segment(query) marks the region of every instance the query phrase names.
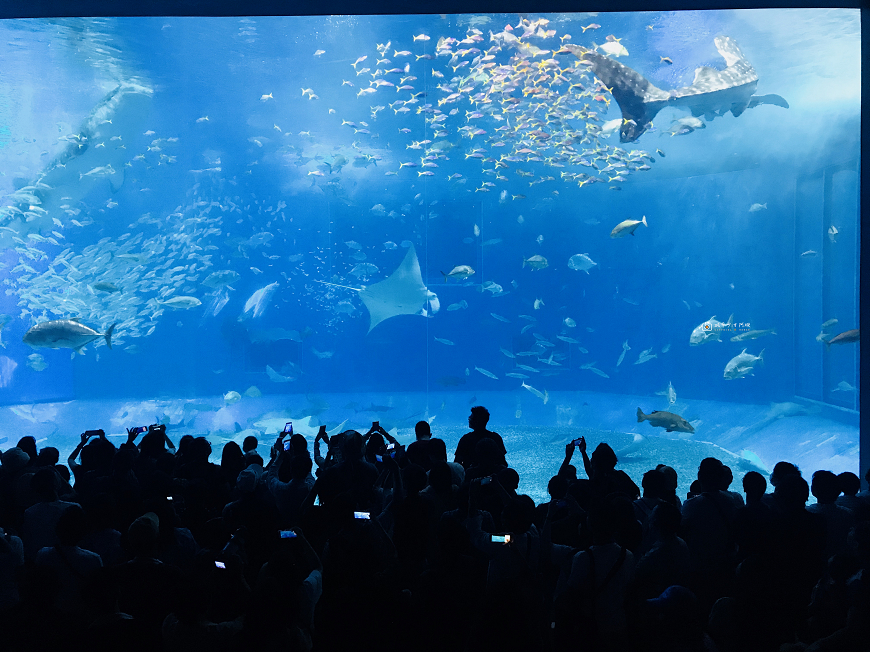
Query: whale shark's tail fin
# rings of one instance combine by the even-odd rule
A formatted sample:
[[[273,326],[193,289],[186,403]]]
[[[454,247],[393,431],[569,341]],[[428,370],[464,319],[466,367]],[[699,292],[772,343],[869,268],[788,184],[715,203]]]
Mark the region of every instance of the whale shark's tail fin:
[[[635,140],[645,131],[655,115],[667,102],[670,94],[655,86],[641,74],[611,58],[597,53],[592,50],[571,44],[565,44],[560,52],[573,54],[582,62],[588,62],[590,69],[608,90],[616,101],[622,113],[623,122],[620,128],[620,138],[622,142],[630,142]],[[653,109],[651,103],[661,103]]]

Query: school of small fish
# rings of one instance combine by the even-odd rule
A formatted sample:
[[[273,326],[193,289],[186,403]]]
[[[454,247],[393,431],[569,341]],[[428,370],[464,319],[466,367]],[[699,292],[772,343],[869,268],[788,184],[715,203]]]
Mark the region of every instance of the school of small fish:
[[[115,336],[93,339],[94,348],[150,336],[188,313],[200,320],[218,317],[232,298],[239,305],[232,317],[254,343],[290,340],[301,344],[316,334],[336,334],[364,312],[355,294],[388,276],[398,263],[396,256],[422,243],[421,230],[408,224],[435,219],[449,211],[419,194],[405,204],[384,199],[362,211],[373,219],[401,224],[407,239],[381,233],[369,243],[364,228],[333,245],[296,246],[293,219],[284,200],[238,195],[217,154],[205,154],[205,166],[187,171],[192,181],[184,201],[171,211],[158,209],[131,217],[123,235],[103,237],[88,245],[77,244],[128,208],[108,196],[85,200],[95,183],[120,183],[125,173],[135,177],[142,197],[161,185],[158,175],[178,164],[178,137],[147,130],[139,148],[115,130],[109,115],[122,94],[151,95],[152,88],[124,82],[97,107],[79,131],[62,137],[67,146],[32,183],[9,194],[0,210],[0,245],[15,251],[19,259],[4,280],[7,295],[18,295],[19,318],[29,327],[47,321],[73,319]],[[582,188],[602,184],[618,192],[634,173],[648,171],[657,158],[646,151],[612,146],[607,140],[620,129],[621,120],[605,120],[612,93],[566,45],[581,40],[612,57],[629,56],[626,47],[613,36],[596,46],[591,36],[600,26],[591,23],[576,39],[550,28],[548,19],[523,19],[486,34],[473,25],[457,36],[408,35],[402,42],[377,44],[351,61],[334,61],[349,79],[334,82],[347,97],[339,110],[323,108],[340,137],[353,141],[325,155],[310,129],[285,131],[279,126],[293,114],[293,106],[279,92],[260,88],[250,98],[262,111],[282,110],[273,126],[245,137],[255,159],[245,173],[271,157],[296,170],[308,189],[352,207],[343,169],[360,169],[406,182],[443,183],[454,193],[489,193],[501,205],[531,203],[525,195],[545,189],[554,197],[566,183]],[[503,354],[498,374],[477,365],[469,368],[490,379],[520,379],[522,388],[547,404],[549,393],[524,381],[579,370],[610,378],[595,362],[570,363],[589,353],[567,306],[547,306],[543,295],[524,297],[527,313],[558,316],[556,331],[531,315],[485,310],[493,329],[492,347]],[[552,239],[537,234],[515,260],[517,279],[483,277],[475,260],[440,260],[444,284],[473,287],[479,291],[445,307],[455,313],[518,290],[524,278],[538,278],[566,266],[584,279],[603,273],[594,250],[559,260],[545,255]],[[324,318],[317,331],[300,323],[295,330],[256,328],[260,319],[294,294],[293,301],[314,309]],[[693,329],[688,342],[694,347],[727,337],[737,343],[777,334],[772,330],[734,331],[734,321],[720,322],[713,317]],[[52,182],[86,150],[115,148],[102,164],[72,175],[70,196],[57,200]],[[649,226],[646,215],[622,216],[601,227],[613,239],[641,239]],[[765,360],[744,350],[726,365],[724,379],[746,378]],[[489,237],[477,223],[456,238],[493,252],[504,246],[502,237]],[[304,371],[291,362],[278,361],[262,370],[275,383],[294,382]],[[655,353],[651,342],[643,342],[634,366],[653,361],[670,350],[670,342]],[[294,101],[317,104],[322,89],[296,86]],[[621,350],[600,352],[617,363],[606,370],[617,373],[631,347],[626,339]],[[440,309],[432,292],[419,313],[430,318]],[[25,364],[37,372],[48,367],[41,355],[33,353]],[[208,129],[219,117],[206,115],[195,120],[196,128]],[[309,347],[317,360],[331,360],[333,352]],[[686,117],[671,129],[702,128]],[[432,340],[445,347],[463,343],[438,335]],[[316,48],[312,56],[324,65],[326,50]],[[749,213],[767,211],[767,204],[752,203]],[[224,397],[229,405],[242,398],[235,390]],[[833,245],[839,232],[832,224],[826,233]],[[480,186],[467,187],[470,178],[481,178]],[[812,259],[818,253],[810,249],[799,256]],[[677,398],[669,383],[669,407]],[[827,341],[826,322],[817,340]],[[623,302],[637,306],[637,300],[620,295]]]

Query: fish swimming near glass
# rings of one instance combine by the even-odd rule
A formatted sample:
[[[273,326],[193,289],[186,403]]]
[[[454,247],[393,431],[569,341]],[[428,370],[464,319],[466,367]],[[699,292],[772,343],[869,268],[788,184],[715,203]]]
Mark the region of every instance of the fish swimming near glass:
[[[609,57],[577,45],[565,44],[558,53],[573,53],[579,60],[589,62],[592,71],[610,91],[622,111],[623,123],[619,129],[621,142],[634,142],[648,129],[656,115],[667,106],[681,107],[689,110],[694,117],[704,116],[707,122],[730,111],[737,118],[747,109],[763,104],[771,104],[785,108],[789,107],[788,102],[778,94],[754,95],[758,82],[758,75],[732,38],[718,35],[714,40],[717,49],[726,62],[726,68],[722,71],[706,66],[697,68],[692,85],[672,90],[664,90],[656,87],[641,74]]]
[[[29,329],[23,338],[23,342],[34,348],[68,348],[80,352],[85,345],[104,337],[107,345],[111,350],[111,340],[116,324],[112,324],[105,333],[101,333],[81,323],[76,319],[62,319],[42,322]]]
[[[666,429],[666,432],[674,432],[672,431],[691,433],[695,432],[694,427],[682,417],[674,413],[663,411],[654,411],[649,414],[645,414],[639,406],[637,409],[637,422],[649,421],[651,426],[656,427],[662,427]]]

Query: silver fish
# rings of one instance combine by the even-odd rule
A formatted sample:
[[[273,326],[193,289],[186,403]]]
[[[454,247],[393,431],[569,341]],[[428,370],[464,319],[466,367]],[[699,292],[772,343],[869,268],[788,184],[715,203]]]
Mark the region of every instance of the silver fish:
[[[112,324],[105,333],[101,333],[73,319],[63,319],[43,322],[31,327],[23,337],[23,342],[34,348],[68,348],[80,352],[84,346],[100,338],[105,338],[107,345],[111,350],[111,340],[116,324]]]

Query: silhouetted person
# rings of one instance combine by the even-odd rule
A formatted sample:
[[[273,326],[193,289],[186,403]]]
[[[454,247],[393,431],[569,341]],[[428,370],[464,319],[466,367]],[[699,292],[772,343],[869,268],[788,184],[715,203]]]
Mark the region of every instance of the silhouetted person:
[[[118,589],[118,606],[121,611],[129,614],[141,623],[144,639],[152,649],[159,649],[162,623],[171,610],[174,594],[182,579],[182,572],[176,567],[165,564],[156,558],[159,542],[159,521],[155,513],[146,513],[131,524],[126,534],[126,546],[132,556],[132,560],[111,569],[111,575]]]
[[[763,501],[775,511],[778,509],[776,500],[774,498],[775,489],[784,478],[790,475],[796,475],[800,477],[801,473],[798,467],[790,462],[783,461],[776,463],[770,475],[770,485],[774,487],[774,492],[769,494],[765,494]]]
[[[826,536],[825,555],[826,559],[837,553],[846,552],[848,534],[855,522],[854,514],[849,510],[835,503],[840,493],[840,484],[836,475],[830,471],[820,470],[814,473],[812,478],[811,491],[818,502],[806,508],[809,512],[821,515],[824,519]]]
[[[583,458],[584,469],[589,479],[594,501],[599,504],[608,496],[613,493],[622,493],[632,501],[638,498],[640,494],[639,488],[624,471],[615,468],[618,462],[618,458],[610,445],[604,442],[598,444],[591,457],[587,456],[587,449],[585,437],[580,437],[578,448]],[[562,465],[563,468],[569,463],[573,454],[573,445],[569,444],[566,447],[566,455]]]
[[[738,546],[738,560],[743,560],[754,555],[765,555],[769,552],[770,534],[774,513],[763,501],[767,484],[765,479],[759,472],[749,471],[744,476],[742,483],[746,497],[744,506],[737,510],[734,525],[735,539]]]
[[[56,474],[53,468],[40,470],[31,477],[31,486],[39,501],[25,511],[21,529],[25,555],[28,559],[33,560],[40,549],[47,546],[53,546],[57,543],[56,528],[62,512],[77,504],[58,500],[56,490]]]
[[[859,497],[860,487],[860,480],[856,474],[849,472],[839,473],[837,477],[842,495],[837,498],[836,504],[851,510],[857,520],[870,520],[870,503]]]
[[[655,598],[672,585],[684,586],[689,578],[690,557],[688,546],[678,535],[682,517],[680,510],[671,504],[662,502],[655,507],[650,518],[650,529],[652,537],[652,543],[649,550],[638,560],[635,570],[635,580],[639,597],[645,599]]]
[[[503,441],[500,435],[487,429],[487,425],[490,418],[490,412],[484,406],[476,406],[471,409],[471,413],[467,420],[472,431],[462,436],[456,448],[454,462],[461,464],[465,470],[481,461],[476,457],[477,443],[483,439],[489,439],[495,442],[498,458],[498,462],[504,466],[508,466],[505,458],[506,452]]]
[[[698,477],[701,493],[685,502],[682,507],[682,520],[681,535],[688,546],[691,558],[690,571],[692,578],[690,587],[707,610],[717,599],[725,595],[731,586],[736,559],[736,545],[733,531],[736,509],[733,499],[721,491],[723,466],[717,458],[706,458],[699,464]]]
[[[441,452],[442,449],[446,450],[442,439],[432,438],[430,424],[426,421],[419,421],[415,426],[415,432],[416,440],[407,447],[406,453],[409,461],[420,466],[427,472],[429,472],[434,462],[438,460],[442,459]]]

